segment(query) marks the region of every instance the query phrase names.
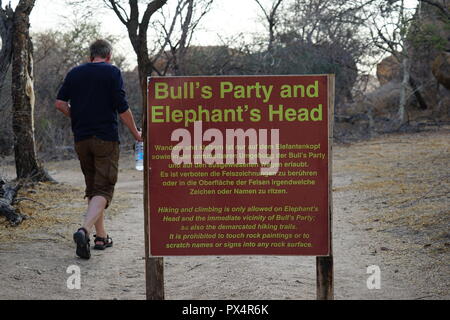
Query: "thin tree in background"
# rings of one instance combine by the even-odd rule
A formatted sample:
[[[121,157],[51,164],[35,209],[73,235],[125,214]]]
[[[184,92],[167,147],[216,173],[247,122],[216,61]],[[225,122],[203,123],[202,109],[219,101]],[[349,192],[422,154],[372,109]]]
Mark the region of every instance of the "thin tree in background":
[[[415,8],[407,8],[404,0],[378,4],[378,11],[372,11],[367,15],[370,17],[372,29],[370,30],[374,44],[383,51],[390,54],[397,59],[401,65],[402,77],[399,104],[397,115],[397,120],[401,126],[407,121],[407,117],[406,108],[408,100],[408,91],[412,88],[412,92],[416,97],[421,109],[427,109],[428,107],[420,92],[416,81],[411,74],[411,63],[410,50],[408,36]]]
[[[267,22],[268,26],[269,35],[268,48],[268,52],[271,52],[275,41],[275,31],[278,21],[278,15],[277,17],[278,10],[283,1],[284,0],[274,0],[270,9],[271,10],[267,10],[262,4],[260,0],[254,0],[261,9]]]
[[[373,25],[376,31],[372,36],[376,46],[384,51],[389,53],[397,59],[402,64],[402,78],[398,114],[398,120],[402,125],[406,120],[406,114],[405,109],[407,104],[410,75],[410,62],[406,40],[406,35],[411,21],[411,17],[406,17],[406,12],[403,0],[402,0],[400,4],[392,3],[381,4],[379,7],[381,15],[373,17]],[[383,21],[383,24],[380,25],[377,21]]]
[[[214,0],[178,0],[174,11],[170,20],[167,14],[161,11],[161,17],[154,22],[155,29],[160,30],[157,36],[156,45],[153,51],[157,52],[152,58],[154,62],[158,64],[161,75],[165,75],[169,72],[177,76],[186,75],[186,57],[195,31],[203,17],[210,11],[212,4]]]

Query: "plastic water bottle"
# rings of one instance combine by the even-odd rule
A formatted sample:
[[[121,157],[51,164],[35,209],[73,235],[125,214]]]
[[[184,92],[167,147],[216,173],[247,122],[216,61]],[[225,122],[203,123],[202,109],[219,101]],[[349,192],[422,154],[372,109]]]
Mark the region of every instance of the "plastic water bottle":
[[[141,171],[145,170],[144,169],[144,146],[143,142],[136,141],[135,146],[135,166],[136,170]]]

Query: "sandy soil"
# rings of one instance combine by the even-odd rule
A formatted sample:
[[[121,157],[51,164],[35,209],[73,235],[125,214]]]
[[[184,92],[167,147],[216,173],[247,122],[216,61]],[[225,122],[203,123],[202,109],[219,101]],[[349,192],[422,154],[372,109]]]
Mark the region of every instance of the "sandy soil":
[[[384,136],[365,142],[335,146],[333,173],[335,281],[335,299],[450,299],[450,129],[444,128],[437,132]],[[0,299],[145,299],[142,188],[142,175],[132,168],[131,155],[123,153],[116,199],[108,213],[107,224],[116,245],[105,252],[93,252],[92,260],[82,261],[75,256],[72,234],[80,222],[85,204],[82,199],[83,181],[76,160],[45,164],[50,172],[62,185],[40,184],[20,195],[40,202],[21,201],[21,210],[32,217],[17,228],[9,228],[0,217]],[[251,257],[189,257],[165,259],[165,287],[167,299],[315,299],[315,257]],[[67,268],[74,264],[81,268],[82,290],[69,290],[66,285]],[[366,285],[367,275],[366,270],[368,265],[378,265],[381,269],[381,290],[368,290]],[[12,175],[12,167],[2,166],[0,173]]]

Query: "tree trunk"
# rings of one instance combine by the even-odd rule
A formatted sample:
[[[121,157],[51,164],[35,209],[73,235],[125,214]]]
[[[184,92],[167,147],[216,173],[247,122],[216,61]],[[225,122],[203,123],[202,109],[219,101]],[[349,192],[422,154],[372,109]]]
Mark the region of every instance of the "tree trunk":
[[[409,64],[410,59],[407,57],[403,57],[403,63],[402,61],[403,67],[403,77],[400,94],[400,98],[398,114],[398,120],[400,124],[401,125],[405,123],[406,119],[406,114],[407,96],[409,87],[410,77],[410,62]]]
[[[34,129],[34,107],[35,101],[33,79],[33,49],[31,39],[29,33],[29,16],[36,0],[21,0],[15,10],[13,22],[13,37],[12,86],[13,114],[14,147],[17,179],[30,179],[33,181],[52,181],[52,179],[38,161],[35,144]]]
[[[138,69],[140,85],[142,98],[142,111],[143,113],[147,111],[147,81],[148,77],[152,74],[153,69],[152,64],[147,54],[147,53],[142,50],[138,54]],[[144,117],[140,118],[144,120]]]
[[[175,60],[174,70],[176,76],[181,76],[185,75],[185,63],[187,50],[189,45],[189,41],[188,39],[192,22],[194,9],[194,0],[187,0],[187,10],[186,15],[182,24],[181,33],[181,37],[180,37],[178,50],[173,53]]]

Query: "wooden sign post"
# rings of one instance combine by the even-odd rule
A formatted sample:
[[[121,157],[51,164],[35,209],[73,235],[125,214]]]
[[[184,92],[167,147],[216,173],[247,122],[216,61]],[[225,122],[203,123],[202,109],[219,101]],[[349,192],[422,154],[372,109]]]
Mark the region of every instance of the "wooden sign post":
[[[144,258],[145,260],[146,300],[164,300],[164,261],[162,257],[154,258],[149,256],[149,242],[150,238],[149,217],[149,183],[150,169],[149,162],[150,164],[149,153],[145,150],[148,150],[148,142],[149,138],[148,131],[148,111],[143,113],[143,124],[144,150],[144,162],[146,165],[144,171],[144,188],[143,192],[144,196],[144,232],[145,254]]]
[[[328,198],[329,206],[328,210],[329,214],[329,235],[330,251],[328,256],[316,258],[316,296],[317,300],[334,300],[334,268],[332,238],[333,233],[332,230],[332,214],[333,210],[332,185],[332,166],[333,144],[333,134],[335,94],[335,76],[329,76],[328,79],[328,155],[328,175],[329,179],[328,186]]]
[[[317,256],[317,299],[333,299],[332,216],[331,169],[334,92],[334,75],[309,75],[303,76],[172,77],[149,78],[148,107],[146,117],[144,205],[145,211],[146,277],[148,299],[164,299],[163,256],[242,255],[302,255]]]

